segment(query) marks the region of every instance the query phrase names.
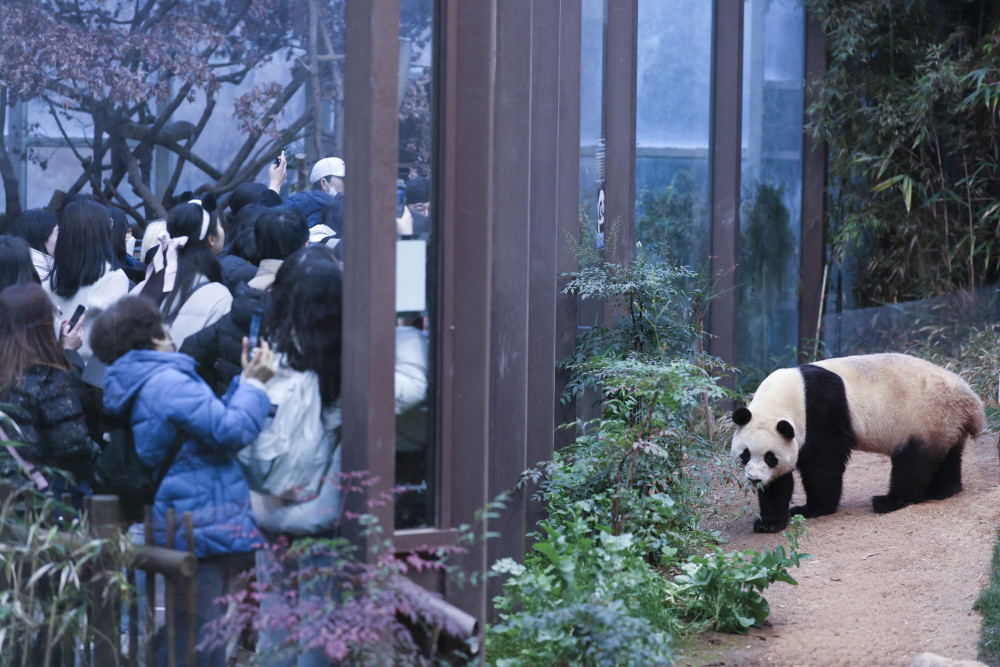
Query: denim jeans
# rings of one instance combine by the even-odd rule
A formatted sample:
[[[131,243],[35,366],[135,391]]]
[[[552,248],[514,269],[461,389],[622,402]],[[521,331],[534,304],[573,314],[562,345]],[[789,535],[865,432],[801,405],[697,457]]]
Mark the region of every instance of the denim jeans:
[[[256,551],[256,574],[262,591],[260,603],[262,614],[274,613],[275,606],[281,601],[284,583],[292,581],[296,571],[312,566],[329,567],[333,559],[327,555],[314,555],[280,563],[270,548]],[[321,648],[316,648],[303,652],[300,646],[286,646],[288,633],[273,623],[267,623],[269,629],[260,631],[257,646],[258,661],[271,667],[326,667],[332,664],[325,656]],[[298,593],[298,600],[318,597],[330,599],[335,593],[335,580],[331,578],[320,582],[312,582],[307,589],[300,586]]]

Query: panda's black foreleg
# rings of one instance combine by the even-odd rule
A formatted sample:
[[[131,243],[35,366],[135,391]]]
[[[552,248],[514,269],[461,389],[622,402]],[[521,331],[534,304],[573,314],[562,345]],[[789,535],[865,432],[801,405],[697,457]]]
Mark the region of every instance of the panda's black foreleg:
[[[794,486],[794,481],[792,473],[788,473],[776,479],[766,486],[758,488],[758,497],[761,517],[754,524],[754,532],[761,533],[775,533],[784,530],[789,520],[789,508]]]
[[[826,448],[824,457],[800,457],[799,468],[806,497],[806,505],[791,507],[791,514],[799,514],[807,518],[829,515],[837,511],[842,494],[843,476],[851,449],[846,449],[846,454],[833,448]]]
[[[934,475],[945,457],[935,457],[929,453],[928,448],[919,440],[912,438],[896,448],[891,457],[892,466],[889,491],[887,495],[876,496],[872,498],[874,512],[880,514],[895,511],[908,505],[921,502],[927,498],[927,493]]]

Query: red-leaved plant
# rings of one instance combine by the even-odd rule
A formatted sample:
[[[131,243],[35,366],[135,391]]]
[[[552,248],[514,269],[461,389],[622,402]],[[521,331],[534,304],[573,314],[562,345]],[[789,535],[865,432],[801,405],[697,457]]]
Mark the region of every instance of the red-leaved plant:
[[[257,663],[269,664],[318,649],[331,661],[346,664],[430,665],[456,661],[456,655],[442,656],[436,652],[436,638],[443,633],[457,638],[468,634],[468,628],[450,612],[439,596],[412,583],[404,575],[428,571],[451,573],[450,556],[466,551],[462,546],[425,547],[402,553],[396,551],[390,539],[377,539],[366,559],[362,550],[338,532],[338,536],[299,538],[290,543],[284,536],[275,543],[261,545],[268,557],[258,560],[258,566],[244,574],[245,584],[236,592],[215,601],[228,607],[226,615],[208,625],[199,648],[215,647],[248,634],[270,637],[266,647],[258,644]],[[359,522],[362,536],[381,536],[382,530],[373,514],[356,514],[344,510],[353,494],[361,494],[379,480],[366,472],[342,473],[323,482],[335,484],[342,490],[338,524],[342,530],[345,522]],[[387,493],[370,495],[366,502],[369,511],[385,505],[391,498]]]

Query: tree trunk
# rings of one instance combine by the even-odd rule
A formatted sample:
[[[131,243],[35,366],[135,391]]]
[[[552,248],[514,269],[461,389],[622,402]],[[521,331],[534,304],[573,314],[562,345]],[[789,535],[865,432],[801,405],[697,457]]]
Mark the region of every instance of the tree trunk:
[[[9,224],[21,213],[21,205],[19,197],[19,180],[15,171],[7,149],[3,129],[5,125],[8,94],[6,86],[0,85],[0,173],[5,191],[5,205],[6,221],[5,228],[9,228]]]

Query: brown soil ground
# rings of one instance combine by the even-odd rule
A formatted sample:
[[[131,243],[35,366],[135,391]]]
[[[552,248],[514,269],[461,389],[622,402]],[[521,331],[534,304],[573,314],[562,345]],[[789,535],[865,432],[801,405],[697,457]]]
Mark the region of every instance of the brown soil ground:
[[[873,514],[870,497],[887,492],[890,467],[888,458],[864,453],[854,454],[845,476],[843,497],[838,513],[806,521],[807,538],[800,541],[800,550],[813,556],[792,572],[799,585],[775,584],[764,593],[772,608],[768,626],[752,630],[748,637],[711,633],[678,650],[680,665],[703,667],[718,665],[859,666],[906,666],[925,650],[953,659],[976,659],[981,616],[971,607],[989,578],[993,550],[1000,522],[1000,466],[996,433],[986,434],[966,447],[963,464],[963,492],[949,499],[923,503],[883,515]],[[751,529],[757,500],[735,491],[718,493],[720,512],[716,526],[730,542],[723,548],[760,550],[786,542],[783,536],[754,534]],[[793,504],[805,503],[798,479]],[[745,506],[748,510],[736,517],[730,508]]]

